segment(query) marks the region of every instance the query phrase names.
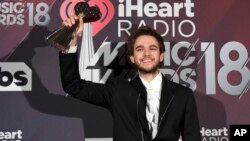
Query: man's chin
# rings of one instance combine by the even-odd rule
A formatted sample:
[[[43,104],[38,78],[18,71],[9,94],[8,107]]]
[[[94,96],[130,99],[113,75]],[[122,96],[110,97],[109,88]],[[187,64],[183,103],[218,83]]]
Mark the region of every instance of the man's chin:
[[[143,73],[154,73],[159,69],[157,67],[151,68],[145,68],[139,67],[138,70]]]

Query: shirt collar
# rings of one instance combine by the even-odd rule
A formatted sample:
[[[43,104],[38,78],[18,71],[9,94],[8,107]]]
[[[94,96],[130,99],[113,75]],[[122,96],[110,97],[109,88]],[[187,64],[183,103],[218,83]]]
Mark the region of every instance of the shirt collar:
[[[142,82],[145,87],[154,86],[159,87],[159,84],[163,83],[162,82],[162,76],[160,72],[154,77],[154,79],[149,82],[148,82],[141,77],[139,76]]]
[[[149,82],[148,82],[141,77],[140,78],[144,86],[148,89],[149,88],[160,89],[162,85],[162,76],[160,72],[155,76],[156,77],[152,79],[154,80],[152,80]]]

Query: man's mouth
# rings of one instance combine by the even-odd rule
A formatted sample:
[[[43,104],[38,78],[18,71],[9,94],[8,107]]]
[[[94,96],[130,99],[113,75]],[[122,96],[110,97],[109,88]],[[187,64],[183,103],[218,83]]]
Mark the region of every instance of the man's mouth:
[[[149,63],[153,62],[153,59],[142,59],[141,62],[144,63]]]

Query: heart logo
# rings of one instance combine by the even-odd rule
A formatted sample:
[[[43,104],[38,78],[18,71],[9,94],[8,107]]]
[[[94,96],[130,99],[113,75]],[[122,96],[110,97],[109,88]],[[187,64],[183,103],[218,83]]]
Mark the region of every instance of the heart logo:
[[[111,21],[114,16],[114,7],[110,0],[90,0],[88,1],[84,0],[85,3],[86,2],[88,2],[89,6],[98,6],[102,14],[102,16],[100,20],[93,22],[92,23],[92,28],[93,26],[92,32],[92,36],[94,36],[98,33]],[[69,16],[75,14],[74,12],[74,8],[76,4],[83,1],[83,0],[69,0],[65,0],[62,4],[60,8],[60,15],[62,19],[63,20],[67,19]]]

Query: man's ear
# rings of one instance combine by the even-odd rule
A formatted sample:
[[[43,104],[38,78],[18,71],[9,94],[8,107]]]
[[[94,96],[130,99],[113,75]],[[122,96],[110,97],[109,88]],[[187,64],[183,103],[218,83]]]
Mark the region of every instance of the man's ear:
[[[160,61],[161,63],[164,59],[164,53],[161,53],[160,56]]]
[[[134,58],[131,54],[129,57],[131,62],[134,63],[135,61],[134,62]]]

